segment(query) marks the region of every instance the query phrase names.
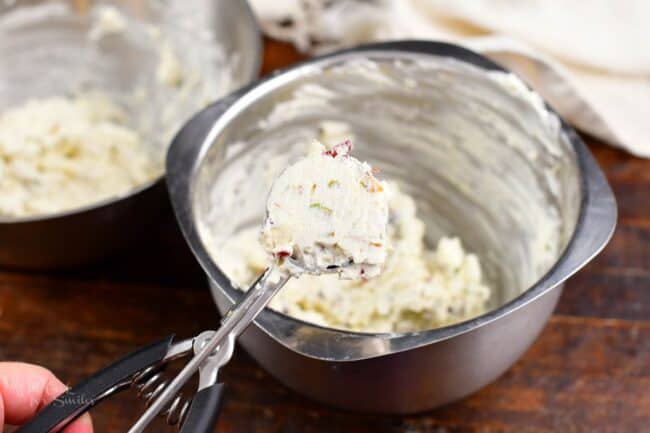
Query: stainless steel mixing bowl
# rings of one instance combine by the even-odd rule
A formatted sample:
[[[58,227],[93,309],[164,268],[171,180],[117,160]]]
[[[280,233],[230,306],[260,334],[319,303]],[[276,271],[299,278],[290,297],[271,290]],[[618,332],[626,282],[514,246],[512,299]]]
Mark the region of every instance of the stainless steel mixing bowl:
[[[3,65],[0,69],[0,111],[32,98],[75,95],[87,91],[102,91],[126,110],[131,125],[140,132],[154,158],[162,162],[168,143],[186,119],[209,102],[250,82],[258,75],[261,59],[261,36],[253,14],[245,1],[219,0],[203,0],[190,3],[176,0],[138,0],[88,1],[60,0],[20,0],[0,3],[0,57]],[[0,216],[0,265],[27,268],[49,268],[66,267],[92,262],[128,245],[158,218],[165,202],[162,166],[160,176],[147,184],[139,186],[126,195],[90,204],[82,208],[52,214],[17,218]],[[170,43],[189,74],[205,74],[203,80],[191,75],[178,90],[155,84],[161,46]],[[88,37],[98,12],[95,6],[116,6],[131,21],[126,32],[110,35],[94,43]]]
[[[417,198],[420,217],[427,223],[429,242],[434,242],[443,234],[460,235],[469,251],[476,252],[482,259],[487,279],[494,292],[488,313],[450,326],[418,332],[376,334],[340,331],[310,324],[266,309],[240,339],[243,346],[265,369],[292,389],[323,402],[343,408],[376,412],[411,413],[429,409],[466,396],[495,379],[516,361],[538,336],[556,305],[564,281],[591,260],[608,242],[616,222],[616,202],[603,174],[577,134],[520,81],[484,57],[456,46],[441,43],[408,41],[365,46],[313,59],[281,72],[233,94],[195,116],[176,137],[167,155],[167,180],[172,203],[185,237],[210,279],[213,295],[222,314],[241,294],[219,267],[221,243],[239,228],[260,222],[272,173],[303,152],[301,144],[317,136],[322,119],[347,123],[359,158],[372,161],[386,178],[398,180],[403,189]]]

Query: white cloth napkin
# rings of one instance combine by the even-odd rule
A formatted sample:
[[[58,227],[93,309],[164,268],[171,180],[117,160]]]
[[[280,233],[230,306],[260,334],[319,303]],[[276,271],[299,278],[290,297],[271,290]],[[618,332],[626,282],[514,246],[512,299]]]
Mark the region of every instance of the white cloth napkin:
[[[523,0],[251,0],[265,33],[275,38],[290,41],[301,51],[316,54],[365,42],[404,39],[434,39],[458,43],[483,54],[519,74],[540,93],[567,119],[580,129],[638,156],[650,158],[650,0],[602,0],[580,1]]]

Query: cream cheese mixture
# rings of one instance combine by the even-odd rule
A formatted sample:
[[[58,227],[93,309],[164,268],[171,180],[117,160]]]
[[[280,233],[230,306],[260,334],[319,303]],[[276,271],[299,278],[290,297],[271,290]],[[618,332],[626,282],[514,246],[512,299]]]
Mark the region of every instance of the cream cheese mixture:
[[[416,205],[414,199],[400,190],[396,184],[390,183],[385,187],[389,197],[389,216],[388,237],[391,246],[381,273],[374,278],[351,280],[340,279],[335,275],[328,274],[319,276],[305,275],[290,280],[270,303],[271,308],[307,322],[340,329],[370,332],[403,332],[429,329],[461,321],[482,314],[486,309],[491,290],[483,281],[481,265],[477,256],[466,252],[458,238],[441,238],[435,248],[430,248],[424,243],[425,225],[416,214]],[[259,242],[259,229],[250,227],[236,234],[225,243],[216,255],[217,263],[237,286],[245,290],[268,265],[271,259]]]
[[[379,274],[386,257],[387,239],[386,228],[388,217],[387,193],[383,184],[374,177],[372,166],[361,162],[350,155],[352,146],[350,141],[345,141],[328,150],[321,144],[315,141],[308,155],[285,169],[274,181],[268,199],[265,219],[261,234],[261,243],[270,254],[282,261],[286,257],[291,257],[291,263],[299,265],[286,268],[293,273],[309,272],[317,275],[328,269],[337,269],[342,278],[370,278]]]
[[[100,95],[74,98],[55,97],[33,100],[0,113],[0,216],[20,217],[47,214],[81,207],[97,201],[124,194],[157,176],[162,171],[148,154],[137,132],[126,125],[126,114],[117,106]]]

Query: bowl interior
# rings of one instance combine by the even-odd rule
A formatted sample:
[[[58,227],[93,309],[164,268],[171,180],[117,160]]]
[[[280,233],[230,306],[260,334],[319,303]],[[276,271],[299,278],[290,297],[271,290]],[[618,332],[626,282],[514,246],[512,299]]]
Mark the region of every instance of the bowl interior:
[[[417,199],[419,215],[427,223],[427,240],[432,243],[444,235],[459,235],[468,250],[481,256],[487,281],[493,289],[491,307],[501,306],[527,289],[549,270],[569,242],[578,218],[582,185],[574,151],[556,116],[547,110],[542,100],[513,75],[499,71],[490,71],[450,58],[408,53],[376,53],[327,60],[299,68],[264,83],[240,99],[215,125],[212,146],[206,151],[195,176],[192,205],[202,241],[219,266],[221,244],[240,228],[261,223],[267,192],[274,175],[291,161],[305,153],[306,145],[329,128],[353,139],[356,155],[380,168],[382,178],[396,180],[402,188]]]
[[[123,0],[82,2],[70,0],[51,0],[37,1],[19,0],[0,4],[0,58],[4,59],[0,72],[0,112],[30,99],[54,96],[71,96],[100,93],[108,97],[125,111],[127,123],[140,133],[151,154],[163,170],[162,162],[168,143],[185,120],[208,103],[251,80],[257,73],[256,27],[238,15],[249,13],[241,5],[224,7],[225,0],[192,2],[153,0],[135,2]],[[101,17],[107,6],[115,7],[127,21],[122,31],[96,33],[101,26]],[[182,77],[177,82],[170,82],[161,71],[164,62],[177,63]]]

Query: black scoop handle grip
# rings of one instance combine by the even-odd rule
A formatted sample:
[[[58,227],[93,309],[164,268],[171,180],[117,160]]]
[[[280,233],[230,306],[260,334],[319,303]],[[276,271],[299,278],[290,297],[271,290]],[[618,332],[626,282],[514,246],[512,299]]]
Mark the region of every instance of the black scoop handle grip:
[[[162,361],[168,352],[173,340],[173,334],[160,340],[140,348],[94,374],[82,382],[63,393],[42,409],[30,420],[17,429],[13,433],[46,433],[58,431],[99,403],[104,398],[129,386],[128,380],[139,372]]]
[[[221,410],[225,388],[223,383],[217,383],[198,392],[194,397],[182,426],[180,433],[212,433],[218,420],[219,414]]]

